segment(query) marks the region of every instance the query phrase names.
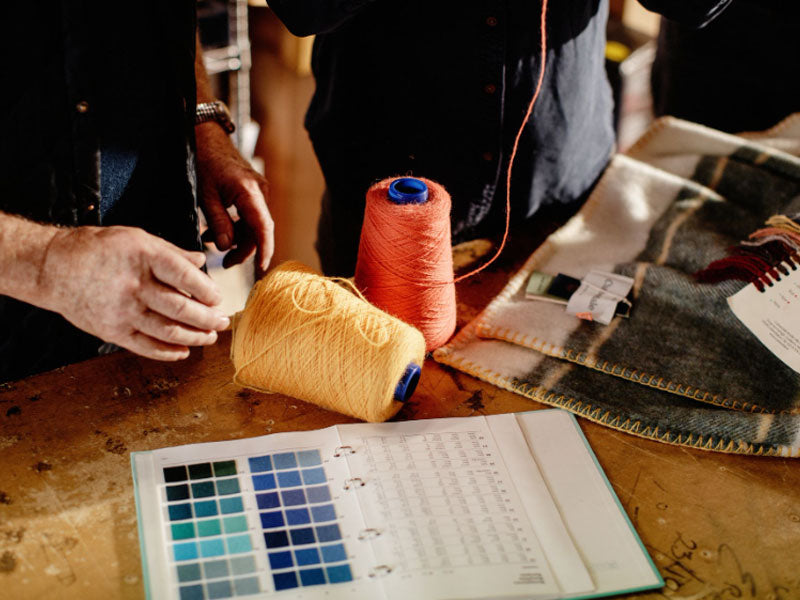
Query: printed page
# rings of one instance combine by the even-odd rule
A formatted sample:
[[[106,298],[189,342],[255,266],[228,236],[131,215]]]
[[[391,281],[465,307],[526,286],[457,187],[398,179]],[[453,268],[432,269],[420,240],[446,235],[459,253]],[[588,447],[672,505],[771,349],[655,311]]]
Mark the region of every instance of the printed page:
[[[536,464],[532,459],[530,450],[514,413],[485,417],[508,469],[514,476],[514,484],[519,495],[523,498],[526,511],[542,547],[550,567],[559,585],[561,595],[585,594],[594,590],[594,583],[564,523],[548,488]]]
[[[269,597],[279,590],[281,598],[311,600],[330,597],[330,593],[364,600],[383,597],[380,585],[367,574],[376,561],[370,546],[357,542],[364,525],[356,499],[342,489],[350,475],[345,458],[337,451],[340,441],[335,427],[309,433],[284,433],[243,440],[182,446],[132,455],[149,598],[187,600],[236,597]]]
[[[515,489],[514,480],[521,474],[508,472],[485,418],[476,418],[437,419],[399,423],[345,425],[339,428],[343,446],[352,447],[347,459],[354,480],[350,491],[358,498],[366,525],[362,537],[374,550],[376,561],[373,576],[382,581],[388,598],[405,599],[498,598],[505,597],[554,598],[559,596],[559,587],[549,567],[522,499]],[[535,466],[526,448],[531,468]]]
[[[761,292],[752,283],[727,299],[729,306],[738,319],[774,354],[789,367],[800,374],[800,277],[797,271],[790,271],[790,275],[783,278]]]
[[[541,410],[515,415],[525,435],[537,464],[558,507],[562,517],[594,581],[597,590],[591,594],[576,594],[580,597],[593,597],[663,587],[663,581],[648,555],[587,444],[574,417],[563,410]]]

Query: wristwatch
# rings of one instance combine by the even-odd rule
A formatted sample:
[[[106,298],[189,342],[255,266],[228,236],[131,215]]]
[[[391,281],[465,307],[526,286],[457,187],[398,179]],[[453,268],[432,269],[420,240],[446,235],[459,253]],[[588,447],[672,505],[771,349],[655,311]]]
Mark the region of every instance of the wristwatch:
[[[227,106],[222,101],[215,101],[196,104],[195,125],[210,121],[216,121],[228,134],[232,134],[236,128],[232,120],[230,112]]]

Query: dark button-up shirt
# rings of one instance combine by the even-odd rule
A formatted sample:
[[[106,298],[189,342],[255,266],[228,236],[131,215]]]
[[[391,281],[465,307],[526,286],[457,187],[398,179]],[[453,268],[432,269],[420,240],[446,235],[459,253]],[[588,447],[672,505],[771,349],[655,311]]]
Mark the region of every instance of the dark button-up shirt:
[[[270,6],[291,31],[301,36],[317,32],[312,65],[317,87],[305,121],[326,179],[330,199],[323,204],[323,221],[329,220],[328,235],[357,237],[344,251],[353,263],[366,189],[373,180],[409,172],[443,183],[453,197],[452,228],[456,240],[500,228],[504,211],[505,175],[511,146],[533,93],[540,66],[540,0],[403,0],[271,0]],[[570,202],[583,196],[603,170],[613,149],[612,99],[604,68],[605,29],[608,11],[608,0],[550,1],[547,13],[547,54],[543,88],[522,137],[512,179],[512,219],[522,221],[543,205]],[[727,0],[694,0],[672,4],[688,6],[698,25]]]
[[[0,40],[0,88],[3,94],[3,109],[0,113],[0,211],[16,214],[41,222],[69,225],[123,224],[142,227],[183,247],[199,248],[196,213],[193,145],[195,0],[150,1],[121,6],[99,0],[28,0],[4,6],[4,34]],[[58,315],[0,295],[0,382],[94,355],[102,342],[78,331]],[[102,166],[102,153],[135,156],[135,168],[123,166],[113,200],[120,200],[114,207],[101,194]]]

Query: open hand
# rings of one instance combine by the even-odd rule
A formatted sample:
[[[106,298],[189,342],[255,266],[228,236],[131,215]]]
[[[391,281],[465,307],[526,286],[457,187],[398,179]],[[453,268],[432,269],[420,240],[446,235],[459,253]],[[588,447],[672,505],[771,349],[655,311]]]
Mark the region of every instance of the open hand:
[[[177,360],[188,357],[189,346],[210,345],[217,341],[217,332],[228,327],[229,319],[215,307],[221,302],[221,296],[215,284],[200,268],[206,262],[203,253],[186,251],[140,229],[128,227],[78,227],[58,230],[49,245],[40,276],[40,283],[43,294],[42,307],[59,312],[75,326],[100,338],[144,356],[161,360]]]

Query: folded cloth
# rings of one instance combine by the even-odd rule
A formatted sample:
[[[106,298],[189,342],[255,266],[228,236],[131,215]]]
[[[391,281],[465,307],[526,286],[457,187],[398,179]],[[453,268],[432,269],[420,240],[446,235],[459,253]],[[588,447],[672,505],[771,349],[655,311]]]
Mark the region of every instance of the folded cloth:
[[[800,211],[800,159],[784,150],[797,148],[791,137],[799,134],[796,117],[761,136],[736,137],[674,118],[660,119],[627,154],[615,157],[583,208],[536,251],[487,309],[433,356],[438,361],[540,401],[561,406],[593,420],[635,434],[667,442],[719,451],[800,457],[800,376],[767,350],[728,308],[726,298],[742,288],[743,281],[698,284],[691,275],[725,254],[728,247],[745,238],[773,214],[794,214]],[[586,322],[564,312],[564,306],[524,298],[530,272],[562,273],[579,278],[594,269],[633,277],[633,308],[629,319],[617,317],[608,325]]]

